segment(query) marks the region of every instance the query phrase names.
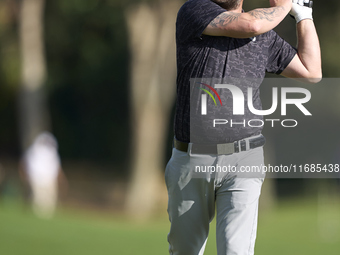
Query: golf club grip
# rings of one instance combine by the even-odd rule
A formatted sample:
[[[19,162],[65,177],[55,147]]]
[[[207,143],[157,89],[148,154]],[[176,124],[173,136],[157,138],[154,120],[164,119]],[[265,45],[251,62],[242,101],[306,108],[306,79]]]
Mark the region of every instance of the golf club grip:
[[[304,6],[312,8],[313,6],[313,1],[309,1],[308,3],[304,3]]]

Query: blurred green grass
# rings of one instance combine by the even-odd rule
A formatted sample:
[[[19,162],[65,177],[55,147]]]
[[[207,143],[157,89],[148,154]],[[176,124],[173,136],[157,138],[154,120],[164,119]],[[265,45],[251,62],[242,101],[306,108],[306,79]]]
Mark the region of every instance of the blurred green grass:
[[[167,254],[168,245],[166,240],[169,224],[166,216],[158,217],[151,221],[140,223],[133,222],[121,215],[110,215],[102,213],[85,211],[78,209],[60,209],[52,220],[44,220],[36,218],[29,210],[25,210],[20,203],[6,202],[0,202],[0,254],[17,255],[64,255],[111,254],[128,255],[143,254],[152,255]],[[325,254],[332,255],[339,254],[340,248],[340,208],[339,203],[315,203],[315,202],[302,201],[288,201],[280,204],[272,210],[260,213],[258,235],[255,254],[267,255],[299,255],[303,254],[316,255]],[[205,254],[216,254],[215,241],[215,222],[212,222],[210,235]]]

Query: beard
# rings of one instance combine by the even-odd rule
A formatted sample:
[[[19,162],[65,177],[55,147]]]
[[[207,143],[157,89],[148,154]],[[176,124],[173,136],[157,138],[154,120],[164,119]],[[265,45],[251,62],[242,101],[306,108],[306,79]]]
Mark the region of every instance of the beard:
[[[223,8],[227,10],[233,10],[237,8],[241,4],[241,0],[210,0],[213,2],[217,4]]]

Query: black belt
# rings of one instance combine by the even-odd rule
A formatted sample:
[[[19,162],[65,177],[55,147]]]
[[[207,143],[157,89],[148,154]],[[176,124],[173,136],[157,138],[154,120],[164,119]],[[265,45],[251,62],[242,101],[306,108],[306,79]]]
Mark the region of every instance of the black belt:
[[[215,144],[194,144],[196,143],[191,144],[179,141],[174,138],[174,147],[179,150],[184,152],[188,152],[189,147],[190,149],[190,153],[195,154],[204,154],[227,155],[243,151],[247,151],[264,145],[266,140],[263,135],[258,135],[260,136],[251,137],[231,143]]]

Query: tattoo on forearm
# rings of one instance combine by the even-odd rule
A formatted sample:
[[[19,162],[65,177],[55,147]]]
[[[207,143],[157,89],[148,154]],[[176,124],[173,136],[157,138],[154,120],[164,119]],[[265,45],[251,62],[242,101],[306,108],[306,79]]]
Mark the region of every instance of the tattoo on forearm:
[[[284,9],[284,7],[282,6],[278,7],[276,7],[268,9],[259,9],[253,10],[247,13],[249,13],[249,14],[257,19],[265,19],[269,21],[273,21],[276,16],[277,18]]]
[[[274,21],[274,18],[279,16],[280,14],[284,9],[285,8],[281,6],[279,7],[275,7],[268,9],[269,8],[263,9],[256,9],[248,12],[249,14],[257,19],[265,19],[269,21]],[[227,25],[235,21],[237,21],[241,13],[225,12],[224,12],[213,20],[210,24],[213,27],[222,27]]]
[[[241,14],[239,13],[226,12],[224,13],[223,13],[214,19],[210,24],[213,27],[218,27],[227,25],[237,20],[238,18]]]

